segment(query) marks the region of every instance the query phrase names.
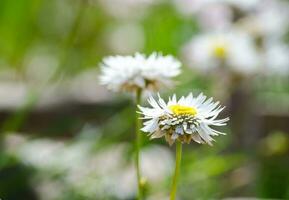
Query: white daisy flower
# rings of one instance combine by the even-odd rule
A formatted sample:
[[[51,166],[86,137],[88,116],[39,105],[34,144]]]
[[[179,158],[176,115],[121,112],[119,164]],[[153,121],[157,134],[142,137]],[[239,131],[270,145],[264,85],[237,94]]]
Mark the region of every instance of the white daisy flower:
[[[147,100],[152,107],[145,107],[139,106],[140,112],[143,116],[144,122],[144,126],[141,130],[149,133],[151,139],[156,138],[165,137],[166,141],[171,145],[177,140],[184,142],[189,143],[193,140],[198,143],[206,143],[211,145],[213,140],[212,136],[216,136],[223,133],[211,128],[210,126],[224,126],[229,119],[230,118],[216,119],[224,107],[220,106],[218,102],[213,102],[213,98],[206,99],[208,98],[202,94],[194,98],[191,92],[187,97],[182,97],[177,101],[175,94],[167,103],[159,96],[157,102],[152,96]]]
[[[106,85],[110,89],[114,91],[128,91],[132,92],[138,89],[149,90],[156,90],[163,86],[171,86],[173,82],[171,79],[180,74],[181,63],[172,56],[171,55],[163,56],[160,54],[155,52],[147,57],[143,54],[137,53],[133,56],[111,56],[104,58],[101,67],[101,73],[100,80],[101,84]]]
[[[203,33],[195,37],[185,46],[184,51],[185,57],[190,65],[194,68],[200,69],[202,71],[207,71],[213,68],[221,67],[225,66],[236,72],[245,74],[254,72],[258,69],[260,60],[258,51],[254,43],[253,38],[251,38],[249,34],[240,31],[234,30],[229,31],[223,31],[211,33]]]

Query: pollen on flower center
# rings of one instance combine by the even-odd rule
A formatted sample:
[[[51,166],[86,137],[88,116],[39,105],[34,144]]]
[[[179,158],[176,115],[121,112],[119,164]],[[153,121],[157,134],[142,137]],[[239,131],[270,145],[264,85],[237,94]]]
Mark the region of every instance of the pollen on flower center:
[[[193,107],[178,105],[173,105],[169,106],[169,109],[176,115],[188,115],[195,116],[197,114],[197,110]]]
[[[226,58],[228,52],[227,51],[227,46],[224,44],[215,44],[213,48],[213,55],[217,58],[223,59]]]

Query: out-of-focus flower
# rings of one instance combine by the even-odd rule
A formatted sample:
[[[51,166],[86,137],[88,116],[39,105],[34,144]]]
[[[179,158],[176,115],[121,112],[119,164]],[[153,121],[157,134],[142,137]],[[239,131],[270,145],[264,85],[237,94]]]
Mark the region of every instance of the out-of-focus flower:
[[[258,52],[253,40],[248,34],[238,31],[232,30],[225,32],[226,31],[211,33],[207,33],[201,34],[195,37],[185,46],[184,51],[185,59],[190,62],[191,67],[199,69],[202,71],[206,71],[210,69],[224,66],[228,67],[232,70],[237,72],[246,74],[255,72],[258,68],[260,60]]]
[[[27,164],[35,167],[45,171],[48,170],[54,170],[58,172],[66,171],[72,168],[77,165],[72,164],[76,161],[80,162],[84,161],[88,155],[89,150],[92,146],[87,143],[78,143],[75,145],[65,146],[64,142],[54,142],[53,140],[45,139],[38,139],[29,142],[20,146],[18,150],[18,154],[20,159]]]
[[[46,139],[42,139],[44,140],[37,140],[31,141],[28,143],[24,144],[19,147],[19,158],[25,163],[32,166],[42,169],[46,169],[51,168],[53,169],[57,168],[58,164],[58,156],[54,156],[59,154],[59,152],[63,149],[64,145],[62,142],[54,142],[50,140]]]
[[[189,143],[193,140],[198,143],[206,143],[211,145],[214,139],[210,136],[216,136],[223,133],[213,129],[209,126],[224,126],[229,119],[230,118],[216,119],[224,107],[220,106],[218,102],[213,102],[213,98],[206,99],[208,98],[202,94],[201,94],[194,98],[191,92],[187,97],[181,97],[178,101],[175,95],[166,103],[160,96],[157,102],[152,96],[147,100],[152,107],[144,107],[138,106],[145,120],[143,129],[141,131],[148,132],[152,139],[155,138],[165,137],[166,141],[171,145],[177,140],[183,142]]]
[[[100,80],[101,84],[106,85],[110,89],[114,91],[128,91],[132,92],[138,89],[149,90],[153,90],[158,89],[162,86],[171,86],[173,82],[172,83],[172,79],[180,73],[181,63],[173,57],[171,55],[163,56],[157,53],[153,53],[147,57],[144,54],[137,53],[133,56],[111,56],[104,58],[101,67],[101,73]]]
[[[201,28],[206,29],[216,29],[218,30],[226,28],[230,26],[233,20],[233,12],[230,6],[227,5],[222,2],[218,2],[210,0],[175,0],[174,3],[178,11],[184,15],[194,15],[197,19]]]
[[[127,155],[129,147],[128,144],[123,143],[106,147],[102,147],[101,150],[94,151],[95,141],[88,138],[77,139],[72,142],[62,142],[46,139],[38,139],[30,140],[24,136],[9,134],[5,139],[5,147],[7,147],[9,152],[13,154],[24,163],[36,169],[36,175],[32,180],[32,184],[39,196],[43,197],[43,199],[63,199],[65,195],[63,191],[72,190],[76,191],[82,196],[89,198],[93,198],[96,196],[101,199],[130,199],[134,198],[137,191],[136,176],[135,168],[133,164],[133,160],[127,160]],[[142,163],[142,172],[149,182],[152,187],[159,186],[171,174],[173,158],[168,148],[157,145],[144,147],[141,155]],[[57,173],[58,179],[54,178]],[[53,195],[48,193],[54,191]]]
[[[265,52],[264,56],[265,62],[264,64],[266,68],[266,70],[265,70],[267,74],[284,75],[288,75],[289,73],[289,46],[281,42],[269,42],[265,44]]]
[[[272,39],[280,38],[287,32],[289,25],[288,19],[289,17],[289,4],[286,2],[271,0],[265,0],[259,3],[255,12],[253,12],[242,19],[238,23],[238,25],[251,34],[261,37],[266,37]]]
[[[100,150],[96,152],[92,152],[86,160],[74,165],[76,165],[74,169],[69,171],[69,174],[66,175],[66,179],[67,184],[72,185],[76,190],[81,191],[82,194],[89,197],[94,197],[96,196],[101,199],[109,198],[126,199],[133,198],[137,190],[135,173],[133,165],[127,165],[127,160],[125,160],[128,146],[125,144],[120,144],[118,145],[113,145],[113,147],[105,147]],[[111,176],[107,176],[108,173]]]

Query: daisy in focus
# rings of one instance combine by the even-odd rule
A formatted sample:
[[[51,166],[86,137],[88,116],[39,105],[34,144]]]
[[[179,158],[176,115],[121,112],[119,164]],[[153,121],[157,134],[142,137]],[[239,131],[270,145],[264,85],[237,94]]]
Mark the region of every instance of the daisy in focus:
[[[208,98],[202,94],[201,94],[194,98],[191,92],[187,97],[181,97],[178,101],[175,95],[166,103],[159,95],[158,101],[151,97],[147,100],[151,107],[145,107],[139,106],[140,112],[143,116],[144,122],[144,126],[141,130],[149,133],[151,139],[165,137],[166,140],[171,146],[177,139],[183,143],[190,143],[192,140],[198,143],[205,143],[212,145],[213,137],[224,133],[218,131],[210,127],[213,126],[225,126],[229,118],[220,119],[216,119],[224,107],[220,106],[218,102],[213,102],[213,98],[206,99]]]
[[[138,90],[158,90],[162,87],[168,87],[173,85],[172,77],[173,78],[180,74],[181,63],[171,55],[164,56],[161,54],[155,52],[147,57],[143,54],[137,53],[132,56],[110,56],[103,59],[101,66],[101,73],[100,80],[101,84],[106,85],[110,89],[114,91],[123,91],[134,92]]]

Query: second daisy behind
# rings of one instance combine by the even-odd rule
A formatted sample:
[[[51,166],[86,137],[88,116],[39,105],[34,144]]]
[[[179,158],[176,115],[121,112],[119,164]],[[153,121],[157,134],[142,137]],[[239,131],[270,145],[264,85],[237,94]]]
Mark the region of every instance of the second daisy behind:
[[[147,100],[152,107],[146,107],[138,106],[145,121],[142,131],[150,133],[151,138],[159,138],[164,136],[167,142],[171,145],[177,140],[188,143],[192,140],[198,143],[206,143],[211,145],[213,140],[212,136],[216,136],[223,133],[212,128],[209,126],[224,126],[229,119],[230,118],[216,119],[224,107],[220,106],[218,102],[213,102],[213,98],[206,99],[208,98],[202,94],[201,94],[194,98],[191,92],[187,97],[181,97],[178,101],[175,95],[169,99],[168,104],[159,96],[158,101],[151,97]]]

